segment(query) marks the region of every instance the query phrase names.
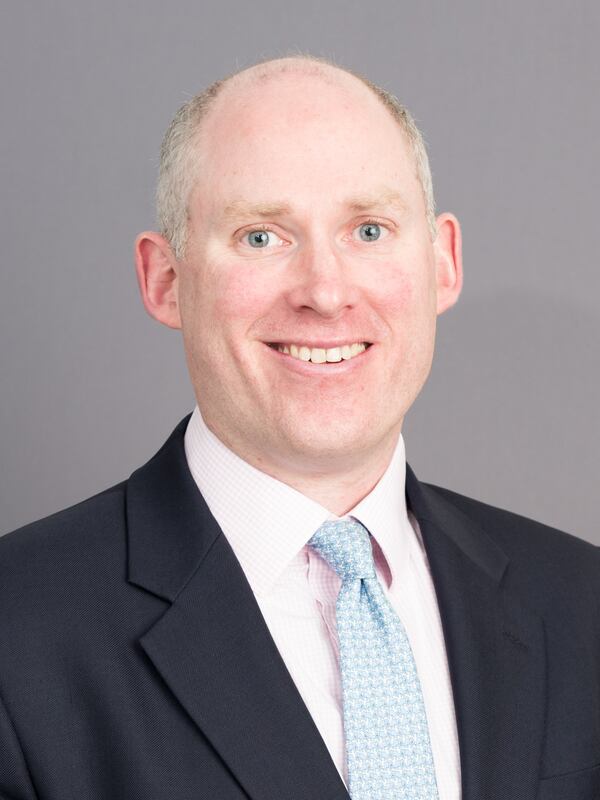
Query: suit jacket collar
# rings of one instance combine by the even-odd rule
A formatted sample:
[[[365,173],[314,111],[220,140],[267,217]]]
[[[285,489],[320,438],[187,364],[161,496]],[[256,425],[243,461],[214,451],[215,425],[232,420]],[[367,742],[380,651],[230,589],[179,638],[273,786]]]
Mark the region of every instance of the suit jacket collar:
[[[170,602],[165,613],[139,642],[194,723],[211,742],[252,800],[347,800],[348,794],[319,733],[275,645],[239,563],[197,489],[186,463],[183,439],[189,415],[181,421],[159,452],[129,478],[127,489],[128,581]],[[508,557],[483,529],[434,488],[420,483],[407,464],[406,501],[419,522],[439,603],[455,703],[461,758],[463,800],[535,799],[543,729],[545,690],[544,631],[542,621],[502,586],[510,566]]]
[[[190,413],[175,428],[170,436],[155,456],[130,476],[127,487],[128,553],[128,577],[129,581],[172,603],[203,561],[214,542],[222,533],[199,492],[187,465],[183,441]]]

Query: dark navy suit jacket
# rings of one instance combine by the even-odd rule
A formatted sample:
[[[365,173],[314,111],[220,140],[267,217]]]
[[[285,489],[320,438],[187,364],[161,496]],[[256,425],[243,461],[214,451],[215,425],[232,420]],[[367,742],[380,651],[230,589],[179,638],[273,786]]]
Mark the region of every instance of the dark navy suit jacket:
[[[238,561],[199,493],[187,466],[183,444],[186,416],[158,453],[129,479],[77,505],[0,538],[0,800],[348,800],[348,793],[275,645]],[[440,608],[457,718],[464,800],[598,800],[600,796],[600,551],[593,545],[540,524],[419,481],[407,467],[406,500],[420,524]]]

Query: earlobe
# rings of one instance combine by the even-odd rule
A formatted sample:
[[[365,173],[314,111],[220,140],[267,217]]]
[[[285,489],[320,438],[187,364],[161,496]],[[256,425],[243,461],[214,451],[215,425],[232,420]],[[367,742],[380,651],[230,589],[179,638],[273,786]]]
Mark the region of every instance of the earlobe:
[[[462,259],[462,242],[460,226],[457,218],[452,213],[444,213],[437,217],[436,222],[438,233],[434,246],[436,264],[437,310],[438,315],[442,313],[456,303],[461,292],[463,280]]]
[[[177,262],[166,239],[159,234],[151,231],[147,231],[138,235],[135,242],[135,261],[138,284],[143,302],[148,314],[161,323],[176,329],[181,328],[177,288]]]

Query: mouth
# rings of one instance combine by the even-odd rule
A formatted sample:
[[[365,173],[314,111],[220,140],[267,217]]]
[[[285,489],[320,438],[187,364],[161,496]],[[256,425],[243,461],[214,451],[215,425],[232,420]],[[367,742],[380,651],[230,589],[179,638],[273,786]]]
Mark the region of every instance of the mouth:
[[[306,344],[286,343],[277,343],[266,343],[270,347],[275,350],[296,360],[318,364],[338,363],[342,361],[349,361],[362,355],[373,343],[368,342],[357,342],[341,344],[333,347],[317,347]]]

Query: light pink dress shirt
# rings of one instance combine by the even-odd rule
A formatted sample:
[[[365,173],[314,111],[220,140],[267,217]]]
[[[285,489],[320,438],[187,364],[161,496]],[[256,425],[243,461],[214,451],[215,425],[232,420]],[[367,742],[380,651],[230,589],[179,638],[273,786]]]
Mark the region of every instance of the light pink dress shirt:
[[[210,510],[228,540],[246,576],[273,639],[325,743],[344,783],[348,787],[343,728],[343,712],[334,604],[342,581],[327,563],[305,543],[326,519],[338,519],[328,510],[291,487],[254,468],[227,448],[206,426],[196,406],[185,433],[185,452],[190,471]],[[376,573],[387,599],[400,617],[410,641],[424,697],[440,800],[460,800],[460,761],[453,698],[438,605],[418,524],[405,505],[405,445],[401,435],[389,466],[374,489],[347,514],[359,520],[371,533]]]

